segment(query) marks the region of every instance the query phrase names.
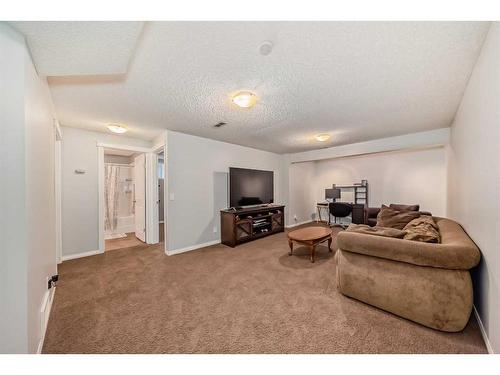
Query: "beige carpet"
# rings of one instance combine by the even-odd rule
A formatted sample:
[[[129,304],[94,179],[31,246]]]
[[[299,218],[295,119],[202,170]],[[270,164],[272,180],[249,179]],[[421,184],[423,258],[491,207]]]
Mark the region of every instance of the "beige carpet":
[[[285,234],[278,234],[234,248],[219,245],[168,257],[159,246],[128,248],[90,257],[65,262],[59,267],[60,277],[43,349],[43,353],[486,353],[485,347],[476,321],[473,317],[462,333],[443,333],[421,326],[339,294],[335,286],[335,261],[325,246],[318,247],[316,263],[310,264],[307,250],[298,246],[294,256],[289,257]]]

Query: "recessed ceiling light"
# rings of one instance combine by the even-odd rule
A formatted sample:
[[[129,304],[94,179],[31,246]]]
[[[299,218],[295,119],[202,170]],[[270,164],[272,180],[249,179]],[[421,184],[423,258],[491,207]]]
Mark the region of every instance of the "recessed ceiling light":
[[[256,104],[257,98],[255,94],[251,92],[245,91],[241,91],[243,92],[239,92],[232,97],[232,102],[238,106],[244,108],[249,108]]]
[[[319,134],[315,136],[315,139],[320,142],[324,142],[330,139],[330,135],[328,134]]]
[[[126,132],[127,132],[128,129],[125,127],[121,125],[115,124],[111,124],[106,127],[110,130],[110,131],[118,134],[122,134]]]

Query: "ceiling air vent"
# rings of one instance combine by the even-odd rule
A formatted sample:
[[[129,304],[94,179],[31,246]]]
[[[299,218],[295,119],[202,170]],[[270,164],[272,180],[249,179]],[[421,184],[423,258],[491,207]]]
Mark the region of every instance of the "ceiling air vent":
[[[226,122],[220,122],[214,125],[215,128],[219,128],[227,124]]]

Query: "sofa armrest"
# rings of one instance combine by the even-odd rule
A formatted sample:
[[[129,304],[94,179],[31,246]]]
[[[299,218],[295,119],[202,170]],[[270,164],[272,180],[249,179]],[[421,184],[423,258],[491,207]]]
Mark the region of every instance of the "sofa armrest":
[[[438,244],[421,242],[402,239],[388,238],[351,232],[340,232],[337,238],[337,242],[339,249],[360,254],[413,264],[420,266],[426,266],[438,268],[451,269],[467,270],[474,267],[479,263],[480,257],[480,252],[471,240],[462,244]]]

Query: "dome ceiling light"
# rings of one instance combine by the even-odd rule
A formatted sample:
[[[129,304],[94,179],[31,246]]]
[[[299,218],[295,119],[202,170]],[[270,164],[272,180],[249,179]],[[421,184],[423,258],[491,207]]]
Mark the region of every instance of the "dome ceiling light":
[[[255,94],[251,92],[245,91],[241,91],[234,95],[231,100],[236,105],[242,108],[249,108],[255,105],[257,101],[257,98]]]
[[[319,134],[315,136],[315,139],[320,142],[325,142],[327,141],[332,137],[328,134]]]
[[[111,132],[119,134],[122,134],[128,131],[128,129],[124,126],[117,124],[109,124],[107,127]]]

